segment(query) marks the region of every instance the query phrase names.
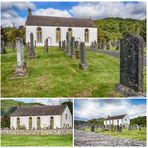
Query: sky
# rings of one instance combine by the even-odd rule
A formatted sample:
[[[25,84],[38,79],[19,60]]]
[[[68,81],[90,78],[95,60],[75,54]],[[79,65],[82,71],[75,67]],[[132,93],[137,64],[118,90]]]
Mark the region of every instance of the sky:
[[[1,12],[2,26],[6,27],[7,26],[12,26],[13,22],[16,26],[25,25],[25,23],[27,16],[27,9],[31,7],[33,15],[57,16],[60,17],[74,17],[87,18],[91,17],[93,19],[99,19],[109,17],[134,18],[132,19],[144,19],[146,16],[146,2],[2,2],[1,7]]]
[[[146,116],[146,100],[144,99],[80,99],[76,99],[74,102],[74,119],[77,120],[82,120],[86,121],[92,119],[105,118],[109,115],[110,116],[126,114],[128,115],[130,119],[140,116]]]
[[[40,103],[46,105],[61,105],[61,103],[62,103],[69,100],[70,99],[60,99],[62,98],[58,99],[36,99],[38,98],[33,99],[29,99],[25,98],[26,99],[11,99],[13,100],[27,103]]]

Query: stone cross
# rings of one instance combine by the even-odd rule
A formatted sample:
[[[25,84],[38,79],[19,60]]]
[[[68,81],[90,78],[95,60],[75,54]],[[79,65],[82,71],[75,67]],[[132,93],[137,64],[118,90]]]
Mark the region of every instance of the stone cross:
[[[129,88],[135,91],[136,92],[143,92],[143,59],[144,41],[142,37],[130,34],[126,34],[122,40],[121,41],[120,59],[120,84]]]
[[[3,35],[1,35],[1,54],[6,54],[7,53],[6,50],[5,45],[5,41]]]
[[[86,62],[86,51],[85,44],[86,43],[82,42],[80,44],[80,64],[79,65],[80,69],[85,70],[89,67],[87,65]]]
[[[34,49],[34,42],[33,33],[30,33],[30,47],[29,56],[28,54],[29,58],[35,58],[36,56]]]
[[[75,58],[75,37],[72,37],[71,40],[71,57],[74,58]]]
[[[66,49],[66,54],[69,55],[70,55],[71,50],[70,47],[70,35],[68,31],[66,34],[66,46],[67,44]]]

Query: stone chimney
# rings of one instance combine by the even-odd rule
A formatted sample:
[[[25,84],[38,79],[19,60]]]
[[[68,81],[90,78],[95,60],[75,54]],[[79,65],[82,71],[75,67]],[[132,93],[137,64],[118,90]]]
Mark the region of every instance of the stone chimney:
[[[31,16],[32,15],[32,11],[29,7],[28,9],[28,16]]]

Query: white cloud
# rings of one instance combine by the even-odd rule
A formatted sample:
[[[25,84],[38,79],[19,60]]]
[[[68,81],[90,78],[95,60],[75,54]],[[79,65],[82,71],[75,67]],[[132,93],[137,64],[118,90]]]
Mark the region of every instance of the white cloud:
[[[33,3],[29,2],[2,2],[1,4],[1,8],[2,10],[6,10],[14,8],[14,7],[20,9],[20,10],[23,9],[31,8],[32,9],[36,9],[36,7]]]
[[[79,100],[77,101],[77,105],[75,105],[75,112],[74,110],[75,118],[78,119],[87,120],[97,118],[104,118],[108,116],[109,115],[111,116],[123,114],[128,114],[129,117],[132,118],[140,116],[146,115],[146,105],[144,104],[134,104],[127,100],[115,100],[117,99],[111,100],[96,100],[90,99],[88,100]]]
[[[50,16],[66,17],[71,17],[71,16],[67,10],[62,10],[50,8],[46,8],[48,9],[39,9],[33,12],[34,15]]]
[[[112,17],[130,18],[138,19],[142,19],[146,17],[146,4],[145,2],[133,3],[127,2],[129,3],[121,2],[83,2],[78,5],[79,6],[74,6],[70,11],[74,17],[84,17],[86,18],[91,17],[95,19],[101,18]]]
[[[34,99],[31,101],[38,103],[40,103],[46,105],[62,105],[60,104],[64,102],[69,100],[67,99]]]

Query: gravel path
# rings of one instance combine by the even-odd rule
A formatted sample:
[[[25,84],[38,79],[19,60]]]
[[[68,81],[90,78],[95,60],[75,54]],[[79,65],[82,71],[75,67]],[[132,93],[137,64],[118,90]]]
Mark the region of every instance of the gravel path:
[[[105,54],[118,58],[120,58],[120,51],[108,50],[97,50],[96,52]],[[144,55],[144,64],[146,67],[146,57]]]
[[[115,137],[101,134],[97,133],[87,132],[76,130],[74,132],[74,145],[77,146],[119,146],[117,147],[122,146],[146,146],[146,142],[142,141],[128,139]]]

